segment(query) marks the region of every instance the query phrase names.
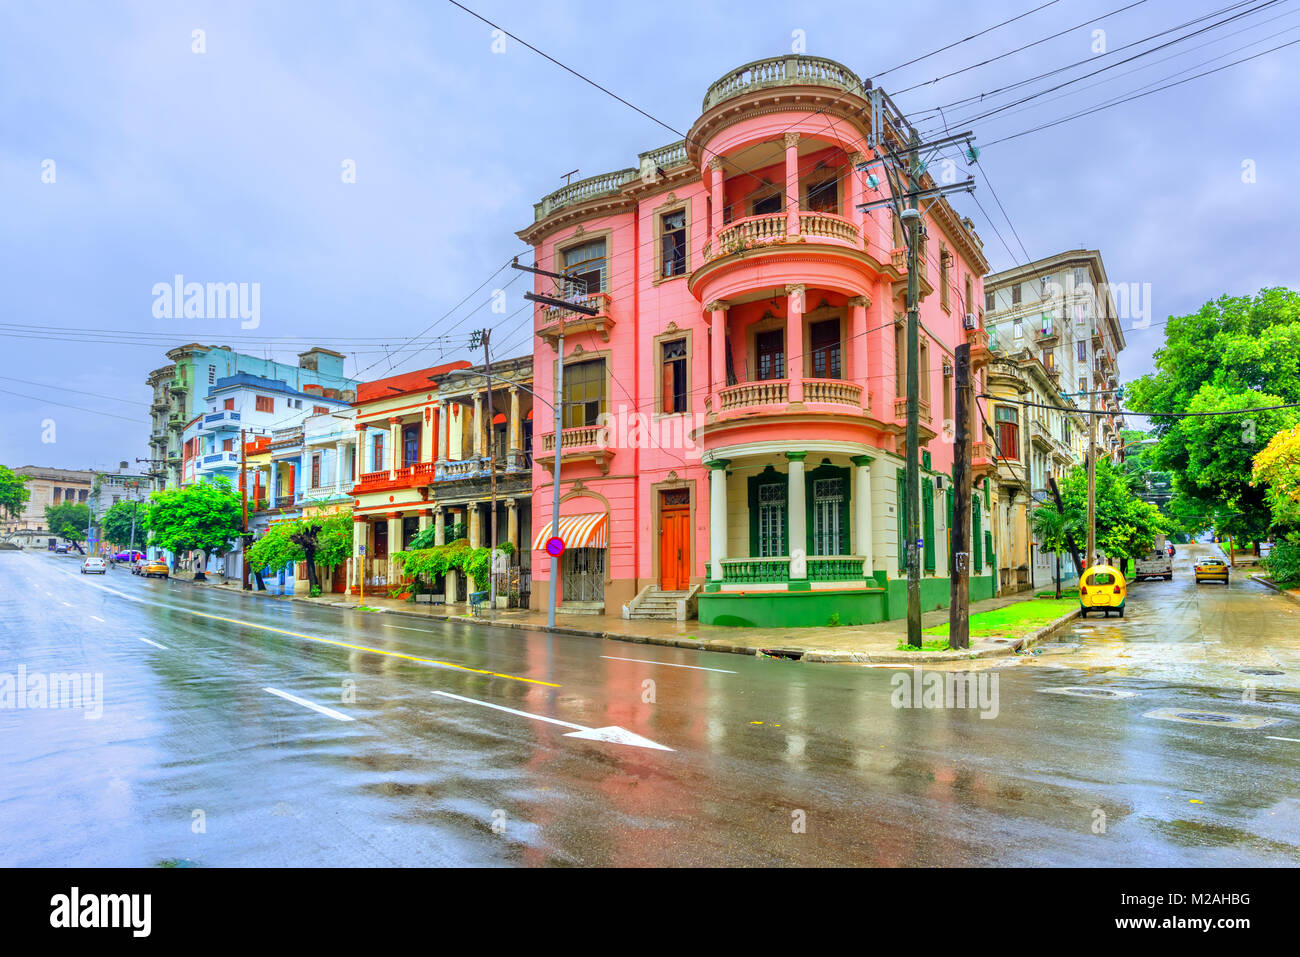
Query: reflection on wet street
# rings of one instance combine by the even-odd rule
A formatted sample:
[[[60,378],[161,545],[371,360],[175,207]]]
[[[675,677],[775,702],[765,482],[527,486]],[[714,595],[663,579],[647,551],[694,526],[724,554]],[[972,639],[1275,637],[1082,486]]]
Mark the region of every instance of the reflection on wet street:
[[[117,573],[86,581],[62,555],[0,554],[0,673],[103,675],[102,717],[87,717],[88,709],[10,706],[0,711],[0,862],[9,865],[585,865],[1295,864],[1300,861],[1300,709],[1296,702],[1298,606],[1239,575],[1229,585],[1191,585],[1185,546],[1173,581],[1133,585],[1128,618],[1081,622],[1038,654],[1003,660],[976,673],[996,680],[997,708],[895,706],[908,670],[799,663],[353,612]],[[1244,729],[1204,713],[1277,719]]]

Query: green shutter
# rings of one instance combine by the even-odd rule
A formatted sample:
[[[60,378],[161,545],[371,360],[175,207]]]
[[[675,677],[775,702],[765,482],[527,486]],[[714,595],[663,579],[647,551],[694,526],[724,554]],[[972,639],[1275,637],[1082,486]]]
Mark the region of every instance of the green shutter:
[[[972,504],[972,524],[971,543],[973,552],[972,556],[971,571],[973,575],[981,572],[983,567],[982,552],[981,516],[978,501]]]
[[[926,478],[922,485],[923,500],[924,567],[929,573],[934,573],[936,569],[936,551],[934,538],[935,534],[933,482],[931,478]]]
[[[896,473],[897,517],[898,539],[898,573],[900,577],[906,574],[907,563],[906,558],[906,478],[904,469],[898,469]]]
[[[805,472],[806,541],[805,546],[806,554],[810,556],[814,554],[814,521],[815,503],[814,496],[815,480],[825,478],[840,478],[843,483],[844,494],[841,506],[839,530],[838,555],[851,555],[850,532],[849,526],[852,489],[852,473],[850,468],[833,466],[827,461],[813,469]]]
[[[990,569],[992,573],[996,574],[996,562],[993,550],[991,531],[984,532],[985,552]]]
[[[946,491],[946,537],[949,571],[951,572],[952,564],[953,560],[952,555],[952,537],[954,504],[953,499],[953,489],[951,481],[948,481]]]
[[[749,557],[759,557],[759,486],[771,484],[786,484],[788,479],[785,473],[777,472],[770,464],[759,474],[748,478],[749,544]],[[788,542],[789,528],[788,501],[787,502],[787,515],[782,527],[782,554],[790,555]]]

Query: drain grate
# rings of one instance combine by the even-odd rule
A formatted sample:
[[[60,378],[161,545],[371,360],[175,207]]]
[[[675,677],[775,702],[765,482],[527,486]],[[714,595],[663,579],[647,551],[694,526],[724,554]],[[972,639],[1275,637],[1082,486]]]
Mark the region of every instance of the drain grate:
[[[1070,696],[1111,699],[1125,699],[1139,696],[1135,692],[1112,689],[1066,686],[1067,687],[1039,689],[1040,693],[1049,693]]]
[[[1274,676],[1286,673],[1282,670],[1257,667],[1244,667],[1239,669],[1240,672],[1247,674],[1261,676]]]
[[[1281,718],[1262,717],[1218,712],[1185,710],[1172,708],[1154,710],[1143,714],[1148,718],[1244,730],[1257,729],[1282,723]]]

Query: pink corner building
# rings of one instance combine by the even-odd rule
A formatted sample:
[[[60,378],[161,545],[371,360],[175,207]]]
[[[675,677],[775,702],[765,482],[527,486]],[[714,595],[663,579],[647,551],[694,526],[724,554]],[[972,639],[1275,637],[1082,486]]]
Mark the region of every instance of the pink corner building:
[[[686,139],[640,154],[636,166],[574,182],[535,203],[534,222],[518,235],[534,247],[536,267],[583,280],[594,317],[539,304],[535,319],[534,389],[541,400],[554,398],[557,367],[563,361],[563,423],[557,439],[553,409],[537,403],[532,493],[533,547],[540,550],[552,534],[553,465],[560,457],[560,611],[689,619],[718,624],[781,626],[856,624],[904,616],[905,562],[902,520],[906,386],[903,356],[907,265],[902,229],[888,205],[864,213],[857,207],[887,197],[887,181],[871,173],[870,107],[863,81],[834,60],[792,54],[748,64],[712,83]],[[969,341],[976,393],[984,392],[983,276],[988,268],[974,227],[943,198],[924,206],[920,318],[923,608],[947,605],[952,484],[953,349]],[[976,414],[972,514],[972,600],[992,595],[994,560],[989,519],[992,454]],[[533,608],[546,608],[550,559],[534,552]],[[536,294],[572,296],[572,287],[537,276]]]

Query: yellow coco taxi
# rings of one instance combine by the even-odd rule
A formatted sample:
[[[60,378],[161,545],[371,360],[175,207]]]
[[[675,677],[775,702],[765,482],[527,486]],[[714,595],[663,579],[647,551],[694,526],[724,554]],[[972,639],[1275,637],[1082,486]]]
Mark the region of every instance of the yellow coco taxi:
[[[1120,618],[1124,617],[1124,607],[1127,589],[1126,582],[1121,572],[1113,566],[1099,565],[1086,569],[1078,589],[1083,618],[1092,610],[1104,610],[1106,618],[1110,616],[1112,610],[1117,610]]]

